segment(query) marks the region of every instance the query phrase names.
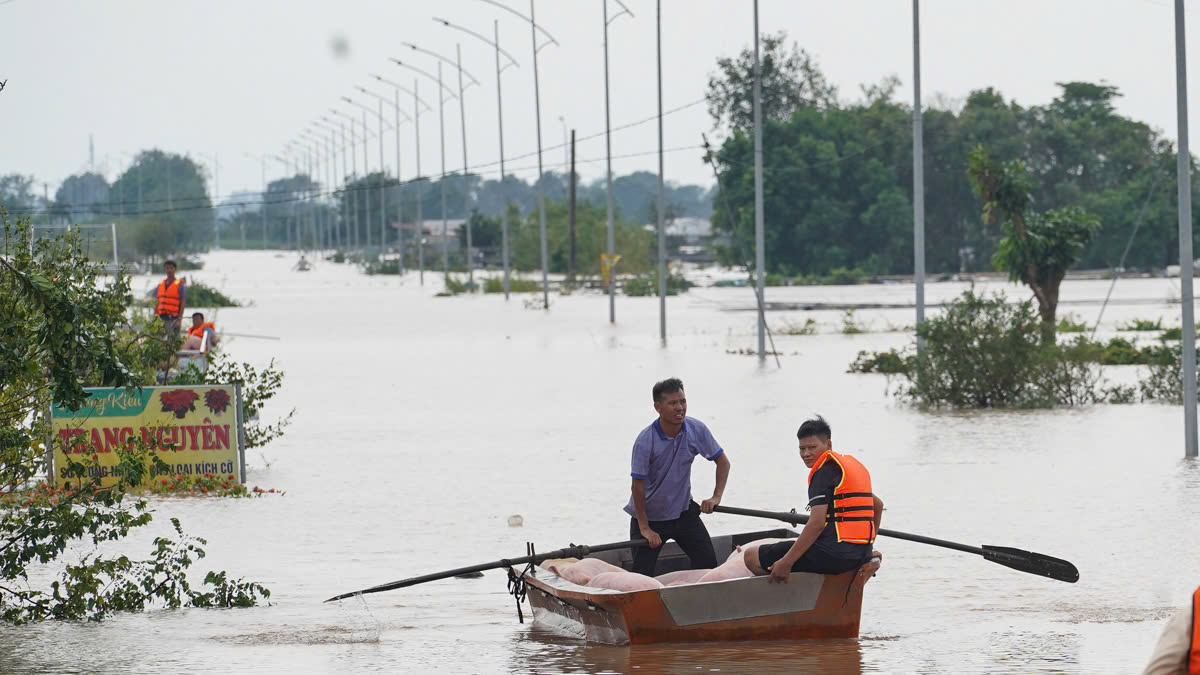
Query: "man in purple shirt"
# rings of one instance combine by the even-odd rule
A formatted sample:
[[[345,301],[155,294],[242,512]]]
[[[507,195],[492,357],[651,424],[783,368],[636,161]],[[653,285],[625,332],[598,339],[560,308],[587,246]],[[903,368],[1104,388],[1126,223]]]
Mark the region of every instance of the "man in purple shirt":
[[[686,416],[686,400],[681,380],[672,378],[654,384],[652,391],[654,406],[660,417],[639,434],[633,446],[631,473],[632,479],[631,498],[624,510],[631,516],[630,538],[645,538],[650,546],[633,549],[633,572],[653,577],[662,542],[673,538],[689,557],[692,569],[715,568],[717,563],[710,537],[700,517],[700,513],[711,513],[720,502],[727,482],[730,462],[708,428],[700,421]],[[698,505],[692,500],[690,478],[692,461],[697,454],[716,463],[716,477],[713,495]]]

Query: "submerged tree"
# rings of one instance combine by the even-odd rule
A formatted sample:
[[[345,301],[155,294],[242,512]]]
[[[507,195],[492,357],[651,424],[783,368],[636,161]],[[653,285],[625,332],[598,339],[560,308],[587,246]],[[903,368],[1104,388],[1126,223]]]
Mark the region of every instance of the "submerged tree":
[[[158,537],[149,557],[142,560],[93,550],[82,554],[77,562],[64,564],[65,554],[74,547],[119,540],[153,520],[146,501],[129,493],[151,473],[166,469],[151,443],[136,441],[118,450],[117,484],[105,487],[87,471],[96,468],[96,456],[60,467],[71,486],[63,489],[39,481],[48,472],[45,459],[50,426],[46,414],[51,405],[76,411],[88,400],[85,384],[115,387],[135,387],[137,375],[123,359],[123,347],[115,338],[132,300],[127,277],[121,275],[110,284],[98,283],[98,268],[85,257],[76,233],[33,241],[28,220],[11,224],[0,207],[4,239],[0,259],[0,622],[19,623],[49,619],[99,619],[114,612],[142,610],[155,603],[167,606],[251,606],[270,593],[257,584],[227,579],[224,572],[209,572],[203,584],[190,584],[185,570],[203,554],[203,540],[184,535],[177,521],[172,520],[177,538]]]
[[[1077,206],[1072,205],[1040,212],[1033,209],[1030,193],[1034,184],[1019,159],[1001,163],[992,160],[983,146],[977,146],[970,154],[968,175],[976,192],[983,202],[983,218],[990,223],[1001,222],[1004,235],[999,243],[993,262],[997,269],[1006,271],[1013,281],[1021,281],[1030,287],[1037,301],[1042,324],[1042,342],[1054,342],[1059,288],[1067,270],[1079,260],[1088,244],[1100,229],[1099,219]]]

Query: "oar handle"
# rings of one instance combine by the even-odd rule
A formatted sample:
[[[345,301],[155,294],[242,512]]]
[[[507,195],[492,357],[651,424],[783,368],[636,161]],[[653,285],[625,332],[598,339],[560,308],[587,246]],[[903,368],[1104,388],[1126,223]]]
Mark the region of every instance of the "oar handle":
[[[359,595],[388,591],[461,575],[493,569],[510,567],[532,562],[536,563],[550,559],[572,557],[583,558],[591,553],[648,545],[644,538],[591,546],[587,545],[572,545],[568,547],[548,552],[485,563],[410,578],[342,594],[329,598],[325,603]]]

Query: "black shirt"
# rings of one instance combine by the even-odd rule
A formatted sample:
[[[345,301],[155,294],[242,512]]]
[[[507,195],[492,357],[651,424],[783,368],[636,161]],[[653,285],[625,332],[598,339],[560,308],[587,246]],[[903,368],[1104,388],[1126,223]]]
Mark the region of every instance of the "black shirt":
[[[835,488],[842,481],[843,473],[841,468],[835,461],[827,461],[812,476],[808,489],[808,507],[826,505],[830,510]],[[863,560],[871,555],[872,545],[838,541],[834,523],[829,521],[813,544],[813,548],[838,558],[850,560]]]

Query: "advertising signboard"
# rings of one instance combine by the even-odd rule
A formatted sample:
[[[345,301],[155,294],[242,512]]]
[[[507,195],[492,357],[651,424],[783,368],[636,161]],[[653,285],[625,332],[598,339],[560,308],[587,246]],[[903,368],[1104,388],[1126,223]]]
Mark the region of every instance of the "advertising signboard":
[[[129,390],[117,388],[88,388],[89,401],[76,412],[53,406],[53,482],[60,486],[65,484],[69,456],[77,462],[96,454],[98,466],[88,466],[88,476],[100,477],[102,486],[116,483],[112,470],[119,463],[115,450],[135,439],[157,442],[161,459],[169,465],[172,473],[187,475],[233,475],[244,484],[244,441],[240,388],[235,385],[180,385],[136,388]]]

